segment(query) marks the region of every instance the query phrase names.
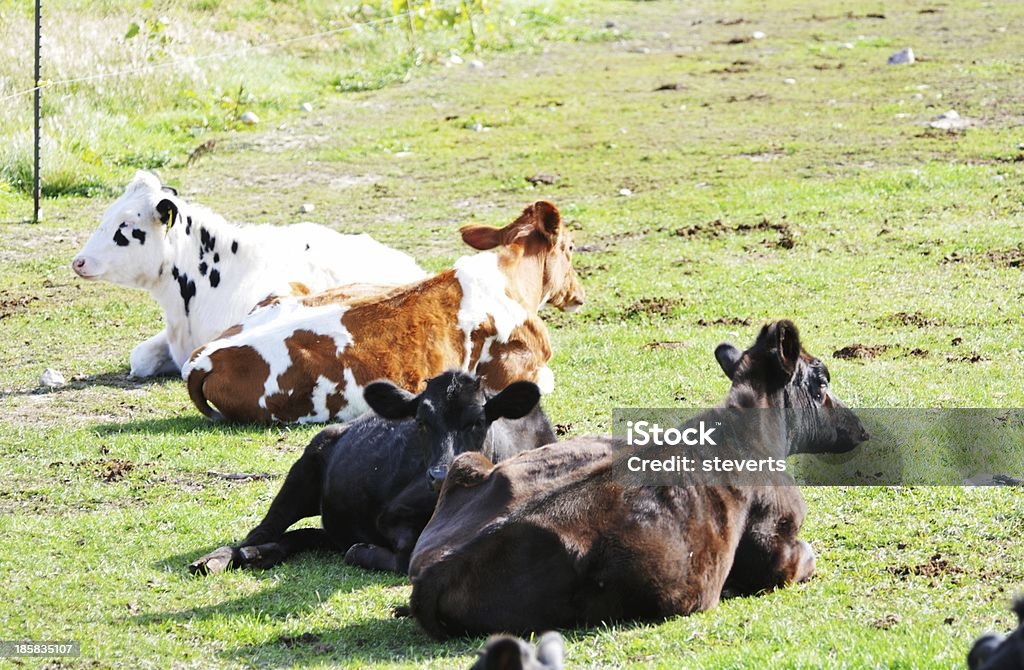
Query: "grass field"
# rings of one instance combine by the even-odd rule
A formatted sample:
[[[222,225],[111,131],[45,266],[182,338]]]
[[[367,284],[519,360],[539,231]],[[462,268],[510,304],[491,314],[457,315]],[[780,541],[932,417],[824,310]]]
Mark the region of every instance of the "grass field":
[[[609,432],[612,407],[708,406],[728,388],[711,352],[724,339],[745,347],[767,319],[793,318],[809,350],[827,360],[837,395],[858,407],[1020,407],[1024,401],[1024,61],[1024,5],[1009,2],[659,1],[496,5],[475,20],[495,23],[495,38],[466,49],[465,24],[420,31],[417,45],[396,26],[357,41],[256,52],[183,80],[210,109],[205,127],[176,95],[167,103],[134,80],[46,93],[55,118],[77,108],[66,123],[47,126],[67,187],[50,192],[39,227],[15,223],[32,210],[23,184],[27,111],[0,101],[0,126],[14,138],[0,154],[0,300],[0,639],[79,639],[83,657],[42,662],[0,659],[0,667],[467,667],[482,638],[436,643],[390,611],[409,597],[405,579],[347,568],[338,557],[308,556],[271,570],[192,579],[187,562],[243,535],[259,521],[287,469],[317,429],[213,426],[193,409],[180,380],[137,381],[127,378],[128,351],[162,326],[157,305],[144,294],[75,279],[68,263],[136,167],[154,167],[185,196],[238,220],[281,223],[315,220],[345,232],[366,231],[440,270],[462,253],[456,227],[469,221],[503,225],[533,199],[551,199],[574,230],[588,303],[579,314],[546,314],[554,338],[556,389],[544,406],[569,434]],[[803,534],[818,554],[818,575],[808,583],[757,597],[728,600],[712,611],[655,625],[621,624],[568,632],[570,667],[729,668],[961,668],[971,640],[984,629],[1009,629],[1008,599],[1024,587],[1024,489],[943,487],[835,488],[806,489],[809,511]],[[94,21],[115,37],[147,17],[189,18],[207,12],[202,40],[172,20],[170,52],[240,45],[276,30],[285,38],[326,23],[331,3],[173,2],[132,13],[108,2],[53,2],[71,47],[88,43],[75,28]],[[102,53],[70,51],[62,79],[109,59],[133,59],[106,42]],[[239,89],[239,72],[262,123],[243,127],[224,96]],[[0,34],[25,34],[25,8],[0,2]],[[962,132],[931,128],[928,121],[952,108],[971,122]],[[47,366],[61,370],[70,382],[54,392],[39,389],[38,377]],[[888,66],[886,57],[907,45],[920,57],[912,66]],[[11,72],[23,72],[25,53],[11,46],[0,55]],[[217,139],[216,150],[187,166],[189,152],[206,139]],[[270,476],[237,483],[210,472],[262,473]],[[23,86],[0,77],[0,97]],[[849,346],[861,356],[832,357]]]

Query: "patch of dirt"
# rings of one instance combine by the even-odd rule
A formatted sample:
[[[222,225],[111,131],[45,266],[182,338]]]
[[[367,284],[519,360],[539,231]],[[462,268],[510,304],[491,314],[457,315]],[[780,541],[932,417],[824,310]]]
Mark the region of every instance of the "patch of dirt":
[[[575,271],[580,278],[586,278],[594,275],[598,273],[607,271],[610,268],[605,264],[574,266]]]
[[[910,357],[923,358],[929,357],[930,353],[928,350],[921,348],[914,348],[908,351],[906,355]]]
[[[571,422],[567,423],[554,424],[554,429],[555,435],[561,437],[565,436],[569,434],[573,428],[573,424]]]
[[[896,614],[890,613],[872,622],[871,625],[875,628],[883,630],[888,630],[893,628],[901,622],[901,618]]]
[[[702,318],[697,321],[697,325],[702,327],[715,326],[721,326],[741,327],[751,326],[752,320],[747,317],[735,317],[729,316],[727,317],[719,317],[709,320]]]
[[[1012,268],[1024,268],[1024,245],[1003,249],[991,249],[986,251],[983,257],[986,261],[1003,267]],[[968,256],[959,252],[953,251],[943,256],[941,264],[950,264],[974,261],[978,256]]]
[[[735,95],[729,95],[724,101],[728,103],[743,102],[768,101],[772,99],[770,95],[765,93],[753,93],[742,97],[739,97]]]
[[[844,347],[833,352],[832,358],[848,360],[857,359],[866,360],[876,358],[891,349],[890,345],[867,345],[859,343],[855,343]]]
[[[140,466],[134,462],[118,458],[111,459],[88,459],[68,462],[60,461],[55,461],[48,464],[51,469],[59,470],[67,468],[74,469],[90,469],[94,475],[103,481],[110,483],[122,480],[130,473],[141,468],[147,468],[152,466]]]
[[[1019,268],[1024,267],[1024,246],[1020,246],[1001,250],[997,249],[989,250],[986,254],[986,258],[990,261],[998,265],[1005,267]]]
[[[553,185],[560,180],[560,176],[555,174],[549,174],[539,173],[532,176],[525,177],[525,180],[533,186],[544,185]]]
[[[39,300],[38,296],[20,296],[9,298],[5,297],[0,299],[0,320],[24,310],[33,302]]]
[[[743,223],[732,226],[727,225],[719,218],[706,223],[676,229],[674,234],[681,237],[714,239],[726,233],[746,234],[756,232],[776,232],[779,236],[776,241],[764,240],[766,245],[787,249],[793,248],[795,242],[792,230],[788,224],[783,222],[773,222],[765,217],[759,222],[750,224]]]
[[[642,315],[665,317],[670,316],[673,311],[682,302],[680,299],[672,298],[657,297],[653,298],[643,298],[633,303],[624,309],[622,314],[624,319],[632,319]]]
[[[934,579],[946,575],[962,574],[966,571],[961,567],[952,564],[939,553],[936,553],[925,563],[913,566],[906,566],[888,567],[887,569],[892,575],[903,578],[911,576],[922,576]]]
[[[674,91],[687,90],[690,88],[686,85],[681,83],[668,83],[660,85],[653,89],[654,92],[667,91]]]
[[[206,473],[209,476],[216,479],[226,480],[230,482],[245,483],[256,481],[272,479],[276,476],[269,473],[240,473],[220,472],[211,470]]]
[[[737,60],[729,65],[720,68],[716,68],[709,70],[709,74],[738,74],[750,72],[755,64],[751,61],[747,60]]]
[[[901,312],[896,313],[885,319],[886,321],[900,325],[922,328],[934,327],[941,324],[938,320],[927,317],[919,312]]]
[[[990,360],[988,357],[980,353],[971,351],[971,353],[963,355],[951,354],[947,354],[946,359],[949,362],[974,363],[984,362]]]
[[[654,340],[643,345],[642,349],[652,350],[661,349],[683,349],[689,346],[688,343],[681,341],[660,341]]]

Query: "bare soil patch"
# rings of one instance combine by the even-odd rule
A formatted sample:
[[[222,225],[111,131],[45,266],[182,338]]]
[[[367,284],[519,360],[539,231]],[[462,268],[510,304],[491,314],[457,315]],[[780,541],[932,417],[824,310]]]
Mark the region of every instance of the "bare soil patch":
[[[650,298],[643,298],[631,304],[623,310],[622,315],[624,319],[634,319],[642,315],[664,317],[670,316],[676,307],[682,303],[681,299],[662,297],[654,297]]]
[[[859,343],[854,343],[837,350],[833,352],[833,358],[846,360],[859,359],[864,360],[873,359],[883,354],[891,349],[890,345],[867,345]]]

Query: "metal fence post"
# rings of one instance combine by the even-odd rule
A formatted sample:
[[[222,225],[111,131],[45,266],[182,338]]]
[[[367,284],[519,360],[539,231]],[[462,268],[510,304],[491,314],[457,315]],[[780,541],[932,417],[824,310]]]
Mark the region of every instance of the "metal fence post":
[[[35,0],[35,35],[34,58],[34,129],[33,196],[34,202],[33,223],[39,223],[40,203],[40,156],[41,114],[40,110],[41,86],[41,0]]]

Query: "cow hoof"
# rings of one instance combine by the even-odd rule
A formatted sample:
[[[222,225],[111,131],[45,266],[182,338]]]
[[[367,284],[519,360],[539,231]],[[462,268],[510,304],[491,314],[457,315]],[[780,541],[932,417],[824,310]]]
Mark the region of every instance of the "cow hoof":
[[[369,543],[358,543],[351,546],[345,554],[344,558],[345,564],[361,567],[370,567],[373,563],[372,558],[377,554],[377,547]]]
[[[214,574],[222,572],[230,567],[234,553],[233,547],[226,546],[218,549],[202,557],[191,563],[188,567],[191,574],[196,575],[203,575]]]

